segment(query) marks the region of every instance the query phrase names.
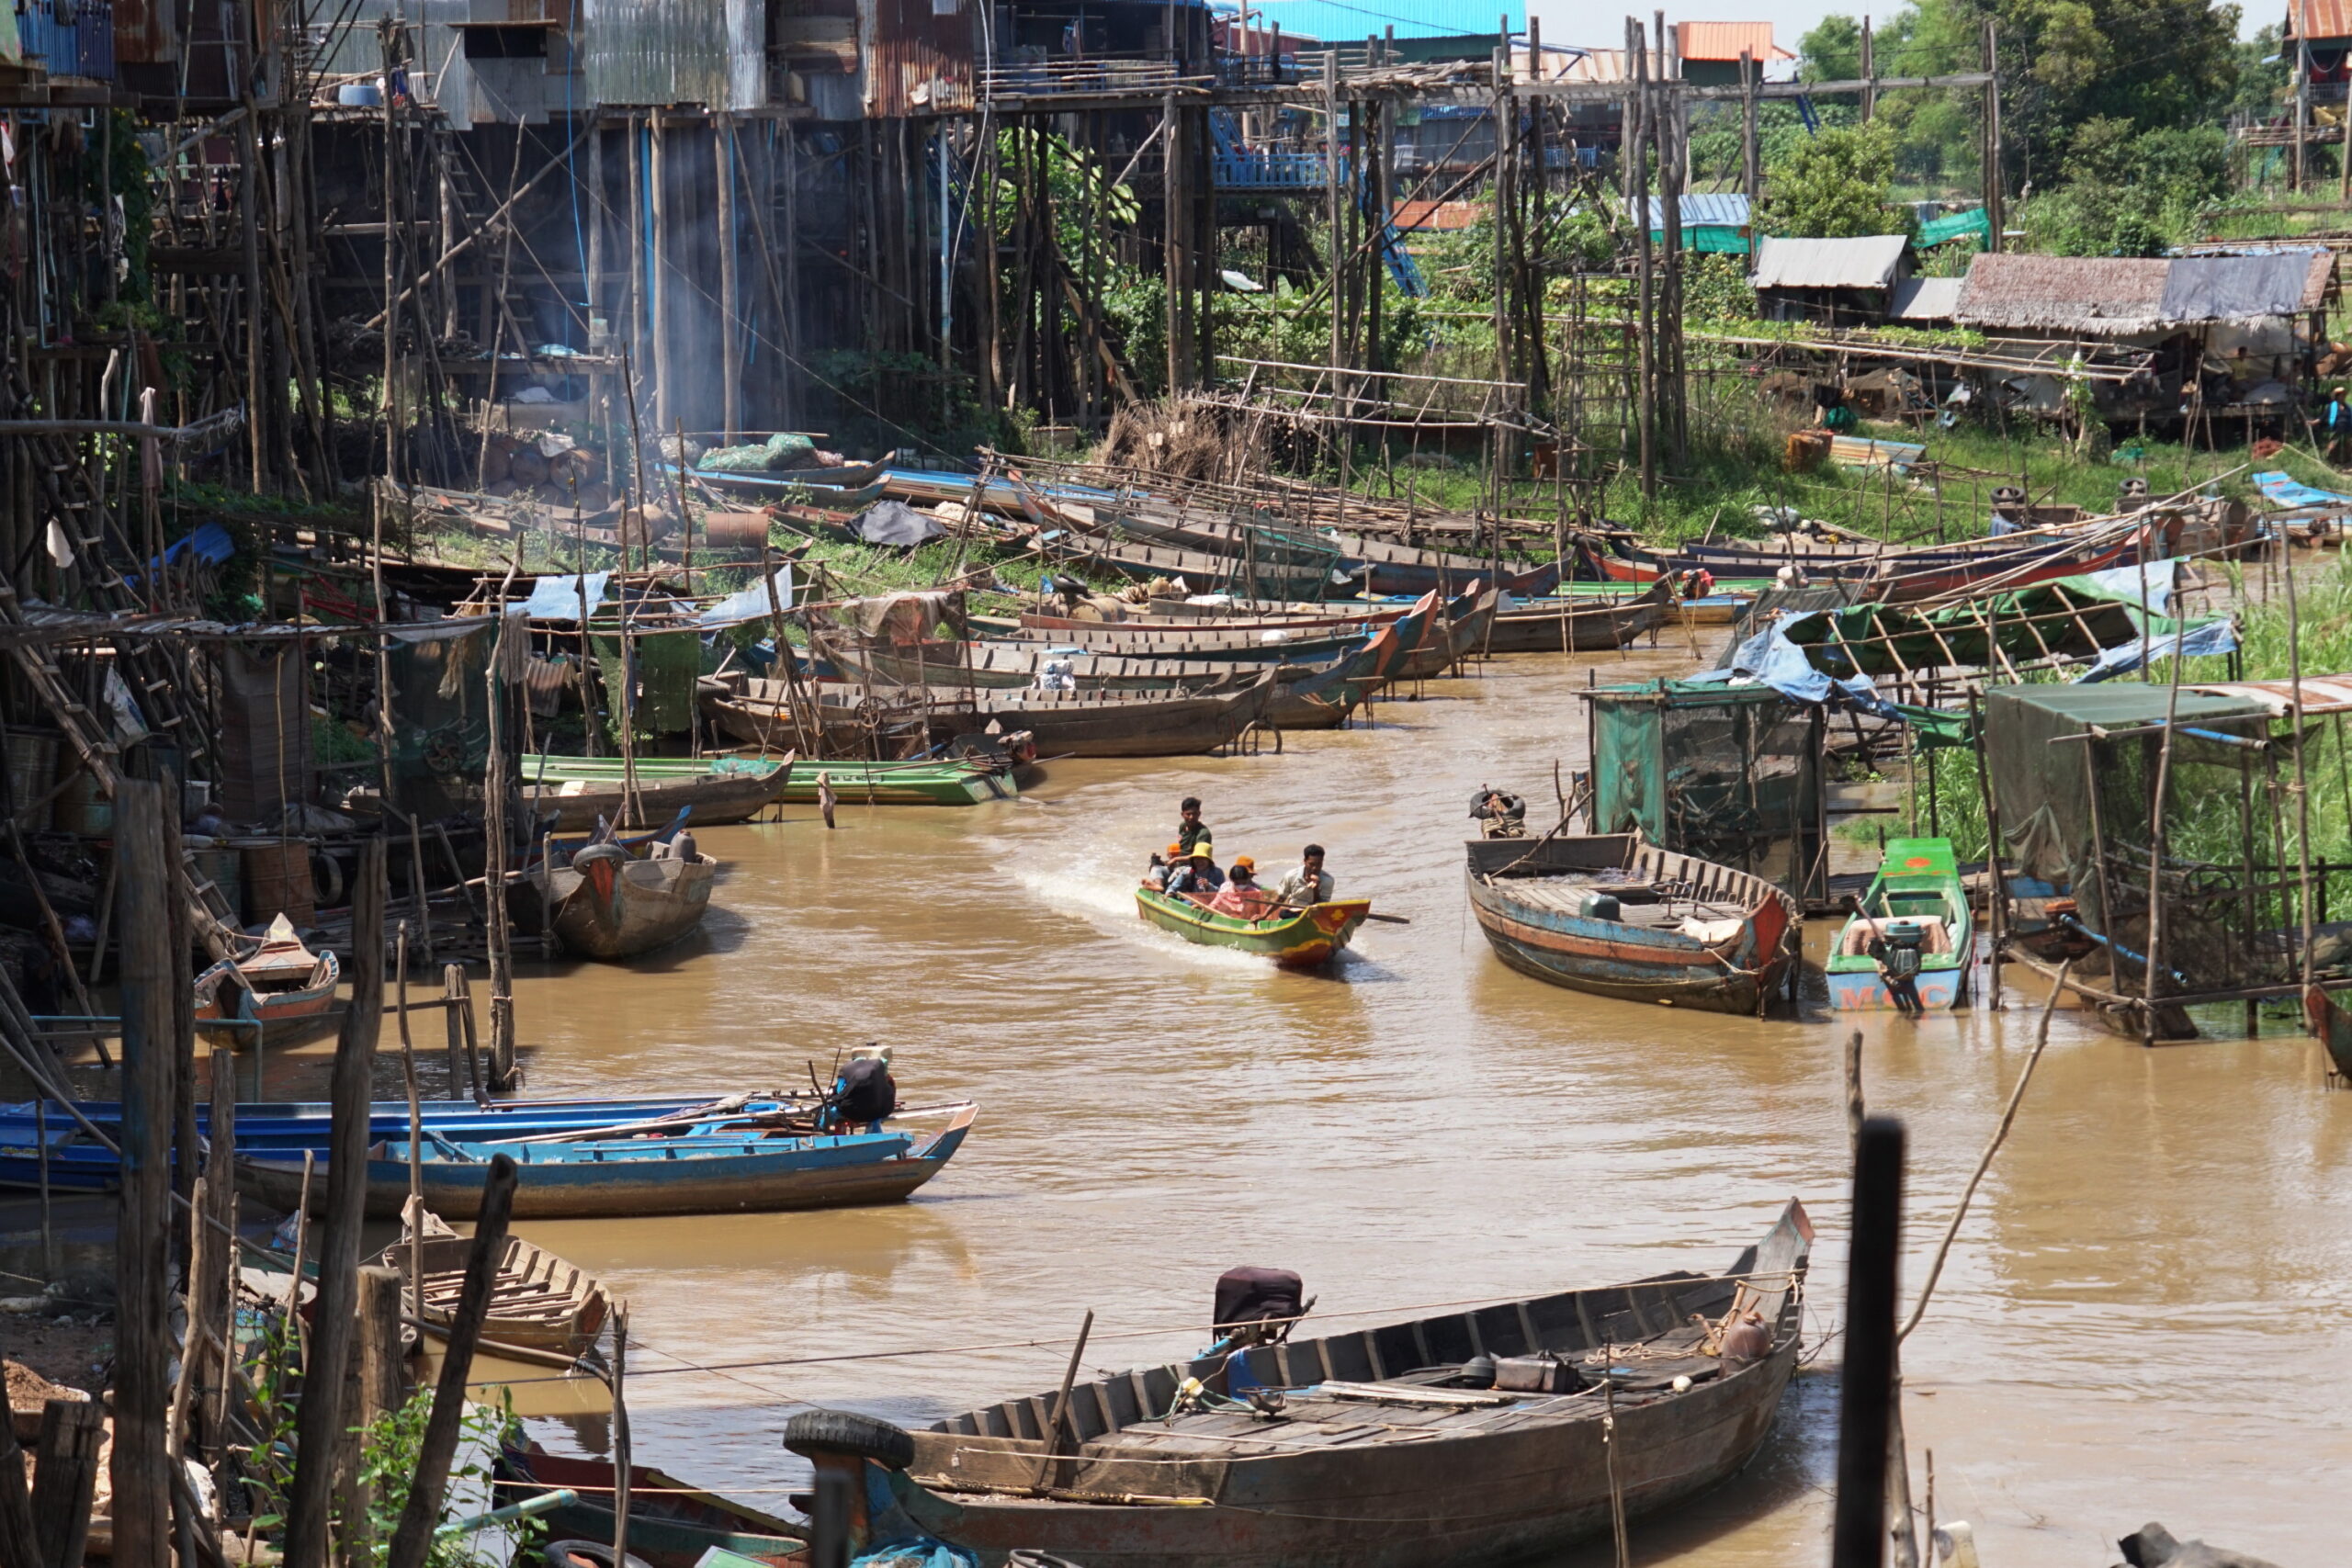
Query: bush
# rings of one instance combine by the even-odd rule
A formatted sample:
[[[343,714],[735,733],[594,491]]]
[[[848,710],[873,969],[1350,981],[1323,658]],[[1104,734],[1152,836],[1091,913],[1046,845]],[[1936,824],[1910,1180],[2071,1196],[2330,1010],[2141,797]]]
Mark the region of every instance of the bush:
[[[1771,169],[1758,226],[1761,232],[1780,237],[1850,237],[1911,231],[1909,215],[1889,206],[1894,167],[1894,141],[1891,131],[1882,124],[1874,123],[1845,130],[1825,130],[1821,134],[1795,143]]]

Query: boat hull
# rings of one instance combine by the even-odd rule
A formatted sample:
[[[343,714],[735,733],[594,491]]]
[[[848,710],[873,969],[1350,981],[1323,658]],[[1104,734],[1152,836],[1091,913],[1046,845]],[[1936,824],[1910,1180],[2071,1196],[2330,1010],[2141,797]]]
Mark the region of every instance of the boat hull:
[[[1722,1275],[1679,1273],[1363,1329],[1127,1371],[1070,1390],[1076,1448],[1049,1457],[1043,1437],[1053,1395],[1002,1401],[913,1433],[913,1462],[904,1473],[865,1472],[916,1527],[1000,1565],[1017,1548],[1043,1551],[1095,1568],[1388,1568],[1499,1564],[1548,1555],[1610,1530],[1614,1503],[1629,1517],[1654,1512],[1714,1485],[1750,1461],[1768,1436],[1797,1358],[1811,1224],[1795,1203]],[[1770,1349],[1745,1362],[1693,1350],[1687,1379],[1623,1366],[1610,1423],[1593,1394],[1503,1396],[1503,1405],[1449,1410],[1416,1404],[1408,1370],[1549,1351],[1588,1367],[1597,1348],[1669,1339],[1696,1348],[1698,1316],[1717,1321],[1740,1303],[1753,1308],[1770,1334]],[[1238,1363],[1254,1383],[1286,1391],[1290,1427],[1171,1409],[1185,1379],[1227,1393]]]
[[[1499,960],[1517,972],[1566,988],[1618,999],[1735,1014],[1758,1014],[1786,976],[1791,958],[1787,942],[1798,915],[1792,902],[1758,878],[1691,857],[1662,852],[1622,836],[1601,836],[1530,846],[1521,840],[1472,841],[1464,883],[1474,916]],[[1510,878],[1487,873],[1523,855],[1549,857],[1549,869],[1591,869],[1608,865],[1654,866],[1672,881],[1715,889],[1743,908],[1736,931],[1713,942],[1653,927],[1572,913],[1514,890]]]
[[[841,803],[852,805],[906,805],[966,806],[1015,798],[1020,787],[1012,772],[956,763],[873,763],[852,761],[795,763],[790,782],[779,798],[787,803],[815,804],[820,799],[817,774],[825,773]]]
[[[1612,651],[1661,626],[1667,615],[1662,602],[1646,598],[1623,604],[1594,600],[1573,601],[1556,609],[1547,605],[1498,614],[1487,638],[1487,651],[1496,653]]]
[[[1827,976],[1830,1004],[1836,1011],[1895,1010],[1894,1003],[1875,969],[1869,973],[1834,972]],[[1916,990],[1923,1010],[1940,1010],[1957,1007],[1965,997],[1964,973],[1959,970],[1925,969],[1917,977]]]
[[[839,1163],[812,1166],[799,1148],[772,1154],[605,1163],[588,1160],[520,1164],[512,1213],[516,1220],[785,1212],[901,1201],[940,1172],[959,1146],[967,1129],[957,1125],[923,1146],[879,1160],[849,1150]],[[451,1219],[477,1218],[490,1162],[430,1159],[420,1163],[424,1206]],[[299,1161],[241,1159],[236,1169],[241,1191],[288,1213],[300,1204],[302,1171]],[[405,1158],[370,1158],[367,1165],[366,1212],[369,1218],[397,1219],[407,1199],[409,1168]],[[311,1197],[313,1216],[323,1213],[327,1182],[314,1178]]]
[[[931,730],[935,740],[986,728],[993,719],[1004,729],[1029,731],[1040,753],[1049,757],[1159,757],[1204,754],[1225,747],[1263,718],[1277,689],[1273,673],[1270,671],[1250,684],[1232,691],[1201,695],[1029,692],[972,701],[970,694],[942,688],[932,688]]]
[[[724,1502],[655,1469],[631,1467],[632,1494],[628,1533],[628,1553],[654,1568],[695,1568],[707,1550],[715,1548],[779,1567],[805,1562],[808,1545],[786,1521]],[[562,1487],[575,1491],[578,1498],[544,1515],[549,1539],[608,1541],[614,1538],[616,1520],[611,1498],[616,1479],[614,1465],[507,1448],[495,1463],[500,1503],[507,1504]]]
[[[558,784],[526,784],[523,791],[526,804],[537,812],[557,814],[557,831],[576,832],[594,829],[600,818],[621,828],[668,822],[682,808],[691,808],[691,822],[696,829],[745,822],[782,797],[788,764],[780,762],[763,772],[716,771],[690,779],[640,776],[636,793],[637,812],[626,821],[622,818],[628,797],[623,779],[579,777]]]
[[[690,860],[595,860],[578,869],[563,868],[542,874],[547,924],[569,953],[602,961],[621,961],[648,953],[680,940],[698,927],[707,908],[718,862],[706,854]]]
[[[1201,945],[1220,947],[1266,957],[1283,967],[1314,967],[1331,962],[1347,944],[1370,912],[1370,900],[1348,900],[1315,905],[1284,920],[1246,921],[1211,912],[1182,900],[1139,887],[1136,896],[1139,916],[1148,922]]]

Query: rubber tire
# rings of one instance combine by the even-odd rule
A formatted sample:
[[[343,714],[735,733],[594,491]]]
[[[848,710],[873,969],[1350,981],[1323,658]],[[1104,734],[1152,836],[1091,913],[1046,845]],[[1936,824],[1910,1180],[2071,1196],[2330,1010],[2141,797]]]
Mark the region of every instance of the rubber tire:
[[[820,1409],[795,1414],[786,1424],[783,1446],[807,1457],[815,1452],[840,1453],[872,1461],[889,1470],[903,1472],[912,1464],[916,1454],[913,1439],[904,1429],[880,1418],[848,1411]]]
[[[547,1568],[612,1568],[614,1557],[610,1543],[586,1540],[565,1540],[548,1542],[539,1549]],[[632,1552],[628,1559],[628,1568],[651,1568]]]

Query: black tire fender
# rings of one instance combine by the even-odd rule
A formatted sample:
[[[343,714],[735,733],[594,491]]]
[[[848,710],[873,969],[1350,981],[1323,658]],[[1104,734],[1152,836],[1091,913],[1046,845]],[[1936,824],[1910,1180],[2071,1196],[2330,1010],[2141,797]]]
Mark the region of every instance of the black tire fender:
[[[821,1453],[844,1454],[875,1461],[892,1471],[906,1471],[916,1457],[913,1439],[904,1429],[877,1417],[843,1410],[816,1409],[797,1414],[788,1420],[784,1436],[784,1447],[807,1458]]]
[[[539,1550],[547,1568],[612,1568],[615,1561],[611,1545],[607,1542],[576,1539],[549,1541]],[[650,1568],[643,1560],[631,1553],[627,1559],[627,1568]]]

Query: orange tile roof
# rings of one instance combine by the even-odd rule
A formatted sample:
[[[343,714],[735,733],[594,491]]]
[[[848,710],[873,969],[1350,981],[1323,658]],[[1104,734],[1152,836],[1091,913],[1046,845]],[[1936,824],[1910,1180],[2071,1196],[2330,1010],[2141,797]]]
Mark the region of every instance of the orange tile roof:
[[[1736,22],[1677,22],[1679,59],[1691,61],[1736,62],[1745,49],[1758,62],[1791,60],[1796,57],[1775,44],[1770,21]],[[2347,0],[2316,0],[2319,4],[2342,5]]]

